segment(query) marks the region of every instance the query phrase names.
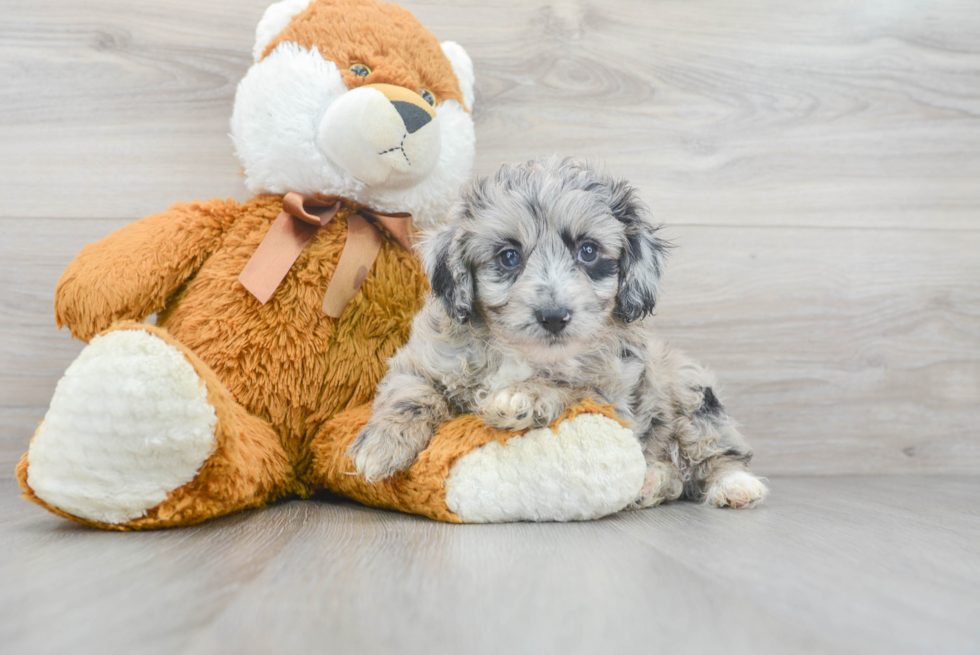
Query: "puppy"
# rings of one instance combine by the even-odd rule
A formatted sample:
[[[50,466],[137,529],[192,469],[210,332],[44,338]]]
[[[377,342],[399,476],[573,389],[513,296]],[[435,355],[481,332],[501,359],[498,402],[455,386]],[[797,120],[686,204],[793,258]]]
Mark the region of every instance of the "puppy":
[[[717,506],[748,508],[765,499],[768,488],[746,468],[752,453],[715,394],[713,380],[701,367],[669,348],[655,335],[649,316],[654,308],[667,245],[633,188],[583,161],[552,158],[504,168],[472,184],[450,210],[450,223],[423,242],[422,254],[433,292],[414,321],[410,341],[390,360],[390,370],[379,386],[371,419],[349,450],[358,471],[370,479],[382,479],[410,466],[440,424],[461,413],[476,413],[490,425],[513,431],[551,424],[571,406],[588,397],[614,405],[642,442],[648,466],[647,479],[635,507],[648,507],[683,496]]]

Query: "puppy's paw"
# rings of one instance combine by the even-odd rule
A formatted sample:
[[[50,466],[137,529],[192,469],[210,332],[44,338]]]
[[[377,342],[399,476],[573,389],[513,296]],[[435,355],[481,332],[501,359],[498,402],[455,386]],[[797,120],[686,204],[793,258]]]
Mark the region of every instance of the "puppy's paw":
[[[746,509],[751,508],[759,504],[768,496],[769,490],[763,481],[747,471],[735,470],[724,474],[710,484],[705,491],[704,502],[715,507],[729,507],[737,509]]]
[[[488,425],[502,429],[521,430],[535,427],[539,420],[535,413],[536,400],[533,396],[523,391],[505,389],[494,393],[490,396],[481,408],[481,415]]]
[[[638,509],[657,506],[665,501],[676,500],[682,493],[682,483],[676,467],[664,462],[655,462],[648,465],[643,486],[637,498],[628,508],[633,509]]]
[[[360,433],[348,451],[348,455],[353,461],[357,472],[371,482],[387,478],[410,467],[432,436],[421,434],[424,428],[417,425],[409,427],[402,423],[372,419]]]

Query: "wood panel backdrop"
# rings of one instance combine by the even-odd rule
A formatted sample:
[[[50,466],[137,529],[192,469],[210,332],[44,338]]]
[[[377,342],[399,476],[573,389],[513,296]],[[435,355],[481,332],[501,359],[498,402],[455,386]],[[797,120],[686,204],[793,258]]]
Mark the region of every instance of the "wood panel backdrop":
[[[657,324],[670,340],[719,372],[724,398],[754,444],[758,472],[771,475],[806,474],[980,472],[980,11],[971,3],[827,1],[811,11],[809,3],[635,0],[618,2],[402,0],[440,38],[462,42],[474,59],[477,78],[477,173],[490,173],[498,164],[556,152],[597,158],[638,186],[678,247],[670,259]],[[60,377],[82,346],[52,324],[53,287],[62,269],[84,244],[179,199],[247,196],[227,132],[235,87],[249,65],[253,31],[268,0],[34,0],[1,0],[0,10],[0,309],[0,477],[9,478]]]

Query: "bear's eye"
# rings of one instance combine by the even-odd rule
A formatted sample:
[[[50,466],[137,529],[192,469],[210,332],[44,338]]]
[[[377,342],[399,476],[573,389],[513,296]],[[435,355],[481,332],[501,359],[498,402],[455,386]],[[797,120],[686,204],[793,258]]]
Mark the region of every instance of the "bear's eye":
[[[355,63],[349,67],[349,71],[355,75],[359,77],[364,78],[371,73],[371,69],[367,66],[363,64],[359,63]]]
[[[503,267],[507,269],[513,269],[520,265],[521,261],[521,256],[515,249],[509,249],[500,253],[498,260]]]
[[[430,106],[434,106],[435,102],[435,98],[432,92],[424,88],[420,88],[420,95]]]
[[[588,265],[594,264],[598,257],[599,249],[596,243],[590,242],[585,242],[580,248],[578,254],[578,260],[582,263]]]

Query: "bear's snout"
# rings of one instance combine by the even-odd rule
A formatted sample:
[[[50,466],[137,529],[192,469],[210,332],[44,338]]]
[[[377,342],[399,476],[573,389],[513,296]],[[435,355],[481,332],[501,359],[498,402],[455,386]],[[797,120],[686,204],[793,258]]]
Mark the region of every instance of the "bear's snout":
[[[332,162],[368,186],[406,187],[415,185],[427,176],[437,163],[441,146],[440,133],[435,110],[418,94],[406,88],[387,84],[370,84],[353,89],[334,101],[324,114],[319,126],[317,140],[319,147]]]

